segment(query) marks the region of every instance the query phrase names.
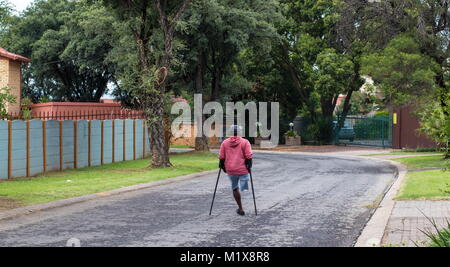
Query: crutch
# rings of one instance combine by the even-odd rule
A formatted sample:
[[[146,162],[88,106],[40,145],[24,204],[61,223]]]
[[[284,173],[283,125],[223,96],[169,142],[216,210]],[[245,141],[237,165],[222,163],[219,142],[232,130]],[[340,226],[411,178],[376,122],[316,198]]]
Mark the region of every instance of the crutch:
[[[250,170],[251,186],[252,186],[253,198],[254,202],[255,214],[257,217],[258,213],[257,211],[256,200],[254,186],[252,174],[252,171]]]
[[[220,169],[217,180],[214,193],[212,202],[209,215],[211,216],[214,203],[216,195],[217,190],[220,177],[222,170],[223,169]]]

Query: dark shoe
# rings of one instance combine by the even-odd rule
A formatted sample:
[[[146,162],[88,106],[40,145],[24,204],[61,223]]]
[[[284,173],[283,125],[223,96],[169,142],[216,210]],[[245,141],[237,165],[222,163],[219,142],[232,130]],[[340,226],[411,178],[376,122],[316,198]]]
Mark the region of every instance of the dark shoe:
[[[245,216],[245,212],[243,210],[237,209],[236,211],[238,215],[243,216]]]

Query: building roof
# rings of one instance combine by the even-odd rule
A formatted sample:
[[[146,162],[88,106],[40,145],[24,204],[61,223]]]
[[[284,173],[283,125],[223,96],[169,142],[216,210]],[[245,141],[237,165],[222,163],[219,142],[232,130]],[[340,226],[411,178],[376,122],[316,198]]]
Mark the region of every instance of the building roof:
[[[15,61],[25,62],[27,63],[31,61],[27,58],[19,55],[14,54],[10,52],[9,52],[3,48],[0,47],[0,57],[2,57]]]

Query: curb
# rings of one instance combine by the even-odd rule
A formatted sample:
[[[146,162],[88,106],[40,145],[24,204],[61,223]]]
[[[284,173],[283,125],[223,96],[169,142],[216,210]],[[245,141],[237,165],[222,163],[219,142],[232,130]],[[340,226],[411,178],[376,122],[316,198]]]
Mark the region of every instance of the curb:
[[[37,212],[51,209],[58,208],[102,198],[118,195],[150,188],[169,184],[173,183],[192,179],[212,174],[216,174],[217,170],[208,171],[186,175],[148,183],[135,185],[104,192],[66,199],[40,204],[19,208],[0,212],[0,221],[20,216],[32,214]]]
[[[388,161],[397,168],[398,172],[398,176],[396,180],[387,191],[379,205],[365,226],[362,232],[358,238],[354,247],[380,247],[382,243],[383,236],[393,209],[395,205],[395,201],[394,199],[401,187],[408,171],[406,166],[400,163],[392,161]]]

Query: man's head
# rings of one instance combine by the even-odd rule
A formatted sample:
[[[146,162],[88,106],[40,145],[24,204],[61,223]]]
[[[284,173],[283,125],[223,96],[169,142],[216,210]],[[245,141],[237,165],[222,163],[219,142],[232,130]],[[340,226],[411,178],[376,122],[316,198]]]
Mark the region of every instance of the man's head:
[[[230,135],[236,136],[240,136],[242,133],[242,127],[241,127],[237,125],[232,125],[231,127],[230,125],[229,131]]]

